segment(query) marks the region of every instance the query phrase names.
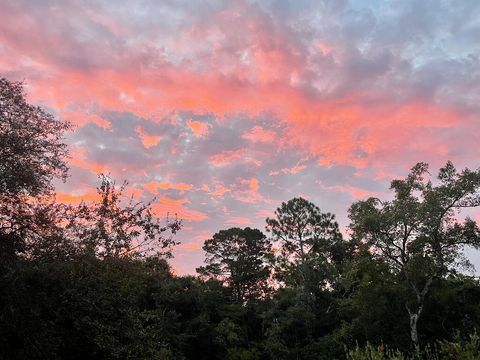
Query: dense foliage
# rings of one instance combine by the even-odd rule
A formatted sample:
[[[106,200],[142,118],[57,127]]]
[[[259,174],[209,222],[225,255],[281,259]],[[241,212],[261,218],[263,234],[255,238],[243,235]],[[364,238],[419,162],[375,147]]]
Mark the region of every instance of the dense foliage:
[[[240,302],[257,298],[261,298],[267,294],[268,290],[268,280],[270,276],[270,270],[273,259],[272,244],[259,229],[244,228],[246,229],[234,228],[220,231],[204,242],[203,250],[207,253],[206,261],[207,265],[203,267],[199,267],[197,271],[202,277],[214,279],[221,282],[226,286],[231,288],[236,300]]]
[[[267,236],[260,229],[236,228],[220,230],[204,243],[205,265],[198,269],[199,276],[174,276],[167,261],[175,242],[174,234],[182,228],[178,219],[159,220],[151,210],[150,203],[137,202],[124,196],[126,184],[120,185],[102,175],[96,201],[74,206],[55,202],[52,178],[65,178],[67,149],[61,138],[69,126],[25,101],[21,84],[0,79],[0,359],[209,359],[251,360],[256,359],[407,359],[422,357],[428,359],[480,359],[480,343],[476,332],[480,327],[480,280],[461,271],[469,265],[462,255],[465,246],[480,247],[480,231],[473,219],[460,219],[458,209],[479,205],[480,172],[467,170],[458,173],[450,162],[440,170],[437,182],[427,180],[427,164],[419,163],[405,179],[392,181],[393,198],[387,201],[371,198],[353,204],[350,210],[350,238],[344,239],[333,214],[322,212],[319,207],[303,198],[295,198],[280,205],[274,216],[266,221]]]

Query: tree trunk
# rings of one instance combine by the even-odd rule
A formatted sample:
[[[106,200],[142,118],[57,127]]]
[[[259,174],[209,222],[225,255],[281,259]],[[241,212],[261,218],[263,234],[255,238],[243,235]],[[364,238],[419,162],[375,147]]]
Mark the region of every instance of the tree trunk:
[[[428,292],[433,281],[433,275],[427,279],[427,280],[422,290],[420,292],[414,284],[410,282],[411,285],[416,294],[417,300],[417,304],[414,311],[411,310],[407,303],[406,308],[409,314],[410,320],[410,329],[411,339],[417,356],[421,355],[420,354],[420,345],[418,335],[418,321],[422,313],[424,304],[425,298]]]
[[[415,313],[411,313],[410,311],[410,327],[411,339],[414,346],[415,352],[418,355],[420,352],[420,346],[418,336],[418,332],[417,328],[418,320],[420,316],[421,312],[421,308]]]

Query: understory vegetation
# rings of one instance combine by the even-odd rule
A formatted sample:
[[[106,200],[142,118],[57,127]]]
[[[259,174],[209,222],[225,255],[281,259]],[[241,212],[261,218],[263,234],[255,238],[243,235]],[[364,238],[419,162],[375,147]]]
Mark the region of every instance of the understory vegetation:
[[[64,204],[56,200],[53,180],[67,178],[68,149],[63,140],[71,125],[26,102],[22,84],[0,78],[0,359],[209,359],[251,360],[256,359],[480,359],[480,283],[464,254],[466,248],[480,248],[480,230],[473,219],[461,216],[460,210],[480,206],[480,170],[458,170],[448,161],[433,180],[426,163],[418,163],[405,178],[392,181],[390,199],[367,198],[350,205],[348,238],[342,234],[333,214],[327,213],[308,200],[298,197],[280,204],[273,217],[266,219],[265,229],[233,228],[220,230],[204,242],[205,261],[194,276],[175,276],[168,262],[177,243],[175,235],[183,226],[180,218],[159,219],[150,205],[127,196],[128,183],[116,184],[109,176],[101,175],[96,200],[77,204]]]

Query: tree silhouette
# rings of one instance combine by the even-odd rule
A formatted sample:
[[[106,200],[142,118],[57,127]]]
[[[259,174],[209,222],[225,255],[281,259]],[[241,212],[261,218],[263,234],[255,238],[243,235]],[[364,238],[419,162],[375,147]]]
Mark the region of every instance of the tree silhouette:
[[[36,223],[40,218],[36,212],[42,210],[44,202],[49,202],[48,197],[52,196],[53,190],[52,180],[55,178],[66,179],[68,170],[65,160],[68,153],[67,147],[63,140],[64,133],[72,126],[67,122],[58,120],[41,108],[27,103],[21,82],[13,82],[0,77],[0,247],[3,256],[11,257],[15,254],[24,252],[28,241],[39,236],[38,232],[47,226]]]
[[[232,289],[234,297],[237,301],[242,301],[254,298],[261,298],[267,290],[267,281],[270,275],[271,263],[273,259],[272,247],[271,243],[260,230],[247,227],[246,229],[236,228],[232,228],[215,233],[212,238],[205,241],[203,249],[206,253],[206,266],[197,268],[197,272],[201,275],[208,278],[213,278],[222,282]]]
[[[411,296],[405,305],[409,315],[411,338],[416,350],[420,350],[418,331],[418,322],[424,310],[426,298],[430,291],[433,281],[451,274],[454,275],[459,267],[470,266],[463,254],[463,249],[466,245],[480,248],[480,230],[475,222],[467,217],[463,222],[458,219],[458,210],[463,208],[480,206],[480,171],[473,171],[466,169],[459,173],[449,161],[438,173],[439,184],[435,185],[425,178],[428,168],[426,163],[418,163],[405,179],[392,181],[391,188],[396,193],[392,201],[382,201],[376,197],[354,203],[349,210],[353,235],[356,240],[370,247],[373,255],[381,258],[389,265],[392,272],[396,273],[410,290]]]
[[[68,122],[58,120],[41,108],[27,103],[23,89],[23,84],[19,82],[12,82],[0,77],[0,194],[17,195],[22,194],[32,196],[42,195],[53,191],[53,186],[51,182],[53,178],[66,178],[68,170],[65,160],[68,153],[67,145],[63,141],[64,132],[72,127]]]
[[[157,254],[162,257],[171,257],[172,247],[179,243],[173,237],[181,227],[181,221],[176,218],[172,219],[167,218],[165,225],[152,211],[150,202],[137,201],[133,197],[125,198],[124,192],[128,183],[124,182],[121,186],[117,186],[114,180],[107,176],[100,175],[101,183],[97,190],[99,200],[89,203],[83,202],[77,206],[68,208],[66,219],[65,234],[76,246],[77,251],[84,254],[101,258],[115,258]]]
[[[322,213],[316,205],[302,198],[294,198],[281,205],[275,212],[275,218],[267,218],[267,229],[272,235],[274,240],[279,241],[280,249],[277,259],[276,273],[278,278],[288,284],[300,287],[307,291],[307,287],[319,288],[327,286],[332,279],[332,265],[337,262],[341,262],[344,255],[342,236],[334,216],[329,213]]]

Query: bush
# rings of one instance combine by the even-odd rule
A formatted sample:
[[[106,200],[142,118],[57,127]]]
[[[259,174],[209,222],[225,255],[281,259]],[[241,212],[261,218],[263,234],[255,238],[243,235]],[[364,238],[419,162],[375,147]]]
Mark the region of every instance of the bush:
[[[458,334],[454,342],[446,341],[441,341],[434,345],[426,347],[420,356],[415,356],[405,355],[398,351],[389,350],[382,345],[376,347],[368,343],[364,348],[357,345],[355,349],[348,351],[346,356],[348,360],[412,360],[416,359],[433,360],[476,360],[480,359],[480,337],[475,333],[466,340],[462,340]]]
[[[357,345],[355,349],[347,352],[347,359],[350,360],[408,360],[409,358],[405,356],[398,351],[389,350],[382,345],[375,347],[369,343],[364,347],[360,347]]]

